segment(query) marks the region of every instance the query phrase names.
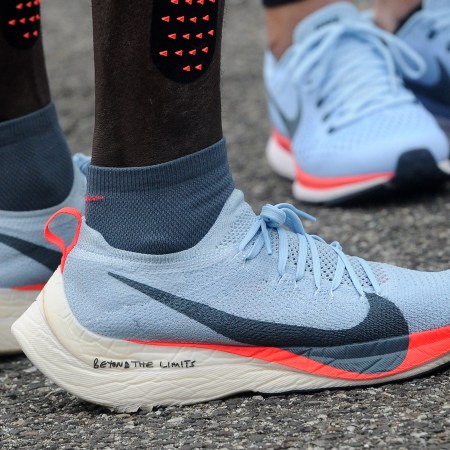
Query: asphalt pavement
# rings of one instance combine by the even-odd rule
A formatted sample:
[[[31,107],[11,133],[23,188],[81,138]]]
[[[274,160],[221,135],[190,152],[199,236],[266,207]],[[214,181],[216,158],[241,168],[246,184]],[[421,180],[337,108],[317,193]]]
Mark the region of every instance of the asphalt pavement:
[[[170,407],[146,413],[115,414],[72,397],[44,378],[24,356],[0,358],[0,449],[121,449],[178,448],[186,450],[199,448],[224,449],[357,449],[368,448],[411,449],[450,449],[450,370],[427,378],[375,388],[270,397],[246,395],[212,403],[180,408]],[[266,203],[293,202],[290,183],[275,176],[265,163],[264,148],[269,132],[263,83],[261,77],[264,46],[264,20],[258,0],[229,0],[224,35],[223,78],[223,105],[224,127],[230,150],[230,160],[237,186],[245,192],[248,201],[258,210]],[[425,270],[442,270],[450,267],[450,184],[442,189],[431,193],[394,195],[389,193],[377,200],[339,208],[309,207],[304,209],[318,217],[318,223],[307,228],[330,241],[338,239],[349,254],[357,254],[369,259]],[[92,44],[92,31],[89,0],[45,0],[43,8],[46,48],[53,95],[60,113],[62,124],[74,151],[89,152],[92,138],[94,105]]]

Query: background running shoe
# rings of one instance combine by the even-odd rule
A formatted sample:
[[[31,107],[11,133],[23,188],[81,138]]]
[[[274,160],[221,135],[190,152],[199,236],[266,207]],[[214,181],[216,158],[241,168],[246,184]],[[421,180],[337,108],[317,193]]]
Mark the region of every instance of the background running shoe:
[[[267,154],[270,166],[281,176],[294,180],[293,192],[297,199],[309,202],[338,202],[367,192],[384,185],[395,185],[405,187],[433,184],[446,179],[444,172],[448,167],[449,145],[445,135],[432,116],[404,86],[401,76],[417,77],[424,71],[423,60],[407,45],[396,37],[377,28],[352,5],[336,4],[322,9],[301,22],[295,31],[294,43],[278,62],[269,51],[266,55],[264,72],[269,101],[269,108],[273,132],[267,147]]]
[[[44,239],[44,226],[49,217],[64,206],[71,206],[84,210],[84,197],[86,188],[85,171],[90,159],[82,155],[75,155],[74,160],[75,172],[73,189],[68,197],[63,203],[52,208],[37,211],[21,212],[0,211],[0,354],[12,353],[20,351],[20,347],[11,334],[11,326],[34,301],[42,288],[59,264],[61,259],[61,253],[57,250]],[[70,238],[74,231],[73,221],[63,219],[54,224],[54,231],[64,239]]]
[[[151,408],[158,405],[177,405],[201,402],[247,391],[275,393],[370,385],[406,379],[441,367],[450,361],[450,272],[424,273],[373,263],[345,255],[338,243],[328,244],[318,237],[306,234],[300,218],[312,218],[288,204],[264,207],[260,216],[255,215],[239,191],[234,191],[207,237],[192,249],[169,255],[145,255],[111,248],[100,234],[83,223],[78,243],[65,261],[63,271],[57,270],[38,299],[14,325],[13,330],[25,353],[42,372],[64,389],[85,400],[123,411]]]
[[[414,13],[397,31],[397,35],[421,55],[426,62],[426,69],[422,77],[415,79],[406,78],[409,87],[437,119],[449,137],[450,135],[450,2],[446,0],[424,0],[423,8]],[[446,167],[450,174],[450,165]]]

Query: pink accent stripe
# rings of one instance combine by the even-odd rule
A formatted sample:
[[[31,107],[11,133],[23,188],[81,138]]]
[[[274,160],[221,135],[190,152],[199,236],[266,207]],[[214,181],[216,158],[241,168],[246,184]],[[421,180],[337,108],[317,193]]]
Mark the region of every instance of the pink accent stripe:
[[[44,288],[45,284],[37,284],[33,285],[25,286],[13,288],[13,290],[18,291],[40,291]]]
[[[366,374],[346,371],[314,361],[304,356],[300,356],[282,349],[270,347],[237,346],[210,344],[149,342],[133,340],[127,340],[132,343],[151,346],[197,348],[219,351],[249,358],[254,358],[264,361],[278,364],[321,376],[349,380],[375,380],[395,375],[426,364],[450,353],[450,326],[442,328],[423,332],[414,333],[409,336],[409,347],[405,360],[395,369],[388,372],[373,374]]]
[[[389,181],[396,175],[392,172],[376,173],[364,175],[336,177],[319,177],[306,173],[296,162],[296,168],[297,180],[302,186],[318,190],[323,190],[336,188],[370,181],[379,180]],[[274,130],[273,135],[274,140],[279,144],[281,148],[291,154],[292,154],[292,142],[287,138]]]
[[[288,138],[282,135],[277,131],[273,129],[272,133],[273,139],[280,145],[282,149],[291,155],[292,155],[292,147],[291,140]]]

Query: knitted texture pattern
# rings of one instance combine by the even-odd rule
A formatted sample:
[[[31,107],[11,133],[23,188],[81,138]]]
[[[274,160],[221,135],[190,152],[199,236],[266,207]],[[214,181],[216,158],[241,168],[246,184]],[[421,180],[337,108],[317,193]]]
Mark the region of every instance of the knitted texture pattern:
[[[64,285],[70,306],[77,320],[86,328],[98,334],[115,338],[155,341],[230,343],[229,339],[187,316],[170,308],[120,281],[120,276],[157,290],[243,318],[266,322],[287,324],[321,330],[349,330],[368,320],[369,328],[381,330],[395,327],[392,308],[398,308],[412,333],[446,326],[450,320],[448,301],[450,294],[449,280],[450,272],[436,273],[420,273],[383,264],[369,263],[381,288],[377,301],[369,280],[364,280],[359,262],[352,260],[366,292],[362,296],[345,277],[339,287],[333,291],[329,280],[334,260],[325,244],[320,246],[319,254],[323,268],[319,289],[315,284],[313,276],[308,268],[300,281],[295,281],[295,262],[292,256],[285,274],[281,277],[276,267],[279,256],[275,239],[272,233],[273,252],[270,256],[264,247],[255,259],[246,260],[245,256],[251,251],[252,242],[240,253],[239,246],[256,217],[239,191],[234,191],[211,229],[197,245],[187,250],[167,255],[152,255],[129,252],[111,247],[100,234],[85,224],[82,228],[78,245],[69,256],[64,274]],[[367,319],[372,308],[379,308],[376,319]],[[295,240],[295,234],[289,234],[289,240]]]
[[[37,211],[0,211],[0,261],[8,263],[0,265],[0,288],[12,288],[46,283],[60,263],[61,257],[59,250],[44,239],[44,227],[49,218],[63,207],[72,207],[84,212],[84,198],[86,187],[86,181],[85,176],[74,160],[73,164],[74,180],[69,193],[63,202],[55,206]],[[52,227],[52,231],[63,239],[68,246],[73,239],[76,223],[68,216],[57,218]]]
[[[23,211],[38,210],[52,207],[64,201],[72,189],[74,173],[71,155],[64,135],[59,125],[56,110],[52,103],[42,109],[29,115],[0,124],[0,210],[13,211]]]
[[[88,173],[87,216],[87,224],[99,232],[111,246],[128,251],[151,254],[165,254],[177,252],[193,247],[203,238],[213,225],[234,188],[227,160],[226,146],[223,140],[218,143],[197,153],[163,164],[141,168],[105,168],[91,166]]]

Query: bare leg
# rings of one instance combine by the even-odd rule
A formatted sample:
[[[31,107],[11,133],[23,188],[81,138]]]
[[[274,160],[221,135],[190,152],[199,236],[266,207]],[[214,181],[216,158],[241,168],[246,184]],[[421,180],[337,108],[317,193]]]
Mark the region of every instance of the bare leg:
[[[423,0],[398,0],[394,1],[390,0],[374,0],[374,4],[375,20],[377,24],[388,31],[393,32],[397,29],[399,23],[413,11],[421,6]]]
[[[293,32],[300,21],[312,13],[327,5],[338,2],[342,2],[342,0],[305,0],[303,1],[284,3],[279,5],[266,8],[266,16],[268,43],[268,47],[271,51],[278,60],[292,43]]]

